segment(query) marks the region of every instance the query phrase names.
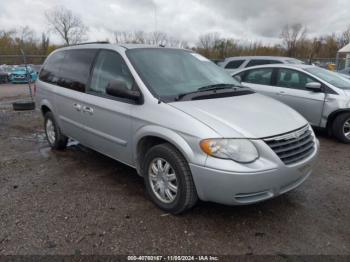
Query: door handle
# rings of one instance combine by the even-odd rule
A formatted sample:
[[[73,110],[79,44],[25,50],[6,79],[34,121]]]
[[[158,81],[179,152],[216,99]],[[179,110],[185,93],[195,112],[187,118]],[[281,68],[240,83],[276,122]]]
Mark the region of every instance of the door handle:
[[[91,116],[93,113],[93,108],[92,108],[88,106],[84,106],[83,108],[83,112],[88,112]]]
[[[75,103],[73,106],[77,111],[81,111],[82,107],[80,104]]]

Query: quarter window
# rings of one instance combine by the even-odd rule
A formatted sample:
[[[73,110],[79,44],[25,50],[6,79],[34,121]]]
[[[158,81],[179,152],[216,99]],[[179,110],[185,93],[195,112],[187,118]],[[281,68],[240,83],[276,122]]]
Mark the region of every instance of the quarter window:
[[[243,63],[246,60],[233,60],[235,61],[231,61],[224,67],[227,69],[236,69],[240,67]]]
[[[88,89],[90,91],[101,94],[106,94],[106,89],[110,81],[117,80],[124,80],[127,84],[127,88],[131,90],[133,87],[134,80],[131,74],[128,69],[128,68],[123,59],[119,54],[113,51],[101,50],[96,60],[92,75],[92,78],[90,86]]]
[[[260,69],[249,70],[245,75],[243,82],[258,84],[265,85],[270,85],[271,83],[271,78],[273,70],[273,68],[258,68]]]
[[[306,90],[305,86],[307,83],[314,82],[318,82],[316,81],[305,74],[304,73],[289,69],[279,69],[278,72],[276,81],[276,85],[280,87],[292,88],[297,89],[301,89]]]
[[[53,54],[49,57],[47,61],[44,65],[40,73],[39,78],[42,81],[53,84],[57,84],[57,83],[59,79],[59,72],[64,60],[64,52],[60,51]]]

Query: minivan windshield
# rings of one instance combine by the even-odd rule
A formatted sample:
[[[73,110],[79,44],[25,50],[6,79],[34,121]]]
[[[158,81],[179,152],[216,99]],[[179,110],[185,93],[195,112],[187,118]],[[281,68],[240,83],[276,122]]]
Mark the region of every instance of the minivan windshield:
[[[314,67],[310,68],[307,68],[304,70],[314,75],[331,84],[338,88],[343,89],[350,90],[350,80],[348,80],[342,77],[338,74],[322,68],[318,67]]]
[[[209,60],[198,54],[190,51],[178,49],[156,48],[138,48],[128,50],[126,53],[131,62],[142,79],[151,91],[160,97],[176,97],[182,95],[199,91],[209,87],[221,87],[225,86],[229,87],[240,86],[239,82],[231,77],[225,70],[219,67]]]

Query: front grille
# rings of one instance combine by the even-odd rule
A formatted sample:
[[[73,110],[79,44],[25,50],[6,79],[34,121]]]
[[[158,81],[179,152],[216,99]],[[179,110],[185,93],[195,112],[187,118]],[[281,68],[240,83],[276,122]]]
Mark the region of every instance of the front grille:
[[[265,143],[273,150],[286,165],[294,164],[303,160],[309,156],[314,152],[315,146],[315,142],[311,131],[308,125],[300,129],[283,135],[282,135],[264,139]]]
[[[23,75],[13,75],[14,78],[20,79],[24,79],[26,77]]]

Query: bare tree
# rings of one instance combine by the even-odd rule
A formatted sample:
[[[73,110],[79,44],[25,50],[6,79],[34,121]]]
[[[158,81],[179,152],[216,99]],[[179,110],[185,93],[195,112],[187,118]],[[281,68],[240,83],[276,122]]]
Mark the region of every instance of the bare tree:
[[[350,24],[347,29],[342,33],[340,42],[341,46],[344,46],[350,43]]]
[[[17,32],[17,36],[20,42],[34,42],[35,40],[35,34],[33,30],[28,26],[23,26],[25,27],[21,27]]]
[[[166,33],[159,31],[155,31],[150,33],[150,36],[148,40],[149,44],[154,45],[166,45],[168,40],[168,37]]]
[[[305,27],[301,24],[299,23],[295,23],[297,24],[283,26],[284,27],[281,33],[281,37],[284,45],[287,51],[287,55],[291,57],[296,56],[297,48],[298,44],[304,40],[306,36],[307,31]]]
[[[200,48],[206,49],[208,50],[214,48],[216,44],[220,41],[220,37],[219,33],[215,32],[213,33],[208,33],[200,36],[199,39],[199,43],[198,43]]]
[[[49,24],[50,30],[54,32],[60,36],[64,41],[66,45],[75,44],[83,41],[86,39],[86,35],[88,28],[84,24],[81,18],[73,13],[72,11],[62,6],[54,8],[51,10],[45,13],[46,18]]]
[[[188,43],[186,41],[182,41],[173,37],[168,37],[168,35],[164,32],[159,31],[149,32],[147,33],[143,31],[136,31],[132,32],[126,31],[117,31],[113,33],[115,37],[115,42],[118,44],[130,43],[137,44],[162,45],[166,46],[184,48],[188,47]]]
[[[48,36],[44,33],[42,33],[42,37],[40,47],[41,45],[42,50],[46,53],[47,53],[50,45],[50,40]]]

